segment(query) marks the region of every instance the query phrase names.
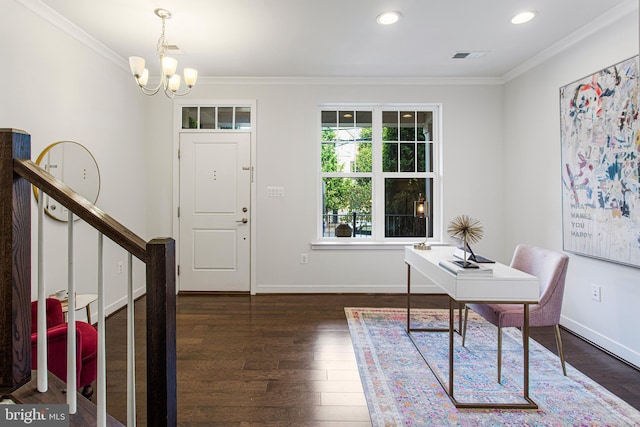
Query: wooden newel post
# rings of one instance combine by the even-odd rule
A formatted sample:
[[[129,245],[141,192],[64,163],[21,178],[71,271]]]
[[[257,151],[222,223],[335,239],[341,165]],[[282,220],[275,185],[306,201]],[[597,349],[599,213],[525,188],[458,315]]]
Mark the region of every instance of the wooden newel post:
[[[147,423],[151,426],[177,426],[177,389],[176,366],[176,306],[175,241],[170,238],[159,238],[148,241],[146,249],[147,256],[146,263],[147,287],[146,291],[147,311]]]
[[[28,182],[13,172],[13,159],[30,159],[30,135],[23,131],[12,129],[0,129],[0,205],[0,390],[3,394],[16,389],[31,379],[31,313],[30,309],[31,293],[31,229],[30,186]]]

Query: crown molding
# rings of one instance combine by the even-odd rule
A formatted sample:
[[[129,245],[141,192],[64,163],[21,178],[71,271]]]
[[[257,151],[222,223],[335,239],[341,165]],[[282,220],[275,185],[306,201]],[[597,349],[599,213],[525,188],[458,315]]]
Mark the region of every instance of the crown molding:
[[[40,0],[14,0],[59,29],[85,45],[118,67],[129,72],[128,62],[112,50],[63,16]]]
[[[611,25],[621,19],[635,12],[637,15],[638,9],[638,0],[628,0],[606,12],[595,20],[566,37],[503,75],[502,80],[506,83],[547,61],[556,55],[566,50],[595,33]]]
[[[444,86],[448,85],[457,86],[484,85],[502,85],[504,82],[502,77],[404,77],[400,76],[394,77],[383,77],[325,76],[295,77],[291,76],[289,77],[204,77],[198,80],[198,84],[221,85],[235,84],[244,85],[314,85],[318,86],[325,85],[387,85],[410,86]]]

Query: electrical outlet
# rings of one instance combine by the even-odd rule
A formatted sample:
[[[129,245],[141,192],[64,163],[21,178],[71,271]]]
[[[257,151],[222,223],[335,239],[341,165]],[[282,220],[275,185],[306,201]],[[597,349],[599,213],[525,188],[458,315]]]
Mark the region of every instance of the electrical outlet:
[[[601,301],[601,286],[593,284],[592,283],[591,292],[591,296],[593,300],[597,301]]]
[[[306,253],[301,253],[300,256],[300,263],[303,264],[308,264],[308,254]]]
[[[124,272],[124,265],[123,261],[119,261],[118,264],[118,272],[119,274]]]

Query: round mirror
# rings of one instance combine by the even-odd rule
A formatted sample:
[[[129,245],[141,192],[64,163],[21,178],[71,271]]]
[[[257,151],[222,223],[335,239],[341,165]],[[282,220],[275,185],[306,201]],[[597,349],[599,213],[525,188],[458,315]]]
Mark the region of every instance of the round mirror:
[[[50,145],[43,150],[36,160],[36,164],[67,185],[77,193],[92,203],[96,203],[100,189],[100,172],[96,161],[92,154],[81,144],[71,141],[60,141]],[[44,205],[45,212],[51,217],[60,221],[68,221],[68,210],[56,200],[45,194]],[[34,187],[34,195],[38,201],[38,189]]]

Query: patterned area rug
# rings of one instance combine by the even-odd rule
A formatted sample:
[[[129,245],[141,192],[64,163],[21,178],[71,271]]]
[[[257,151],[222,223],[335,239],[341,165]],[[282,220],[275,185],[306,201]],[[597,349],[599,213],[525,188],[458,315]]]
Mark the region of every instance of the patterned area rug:
[[[442,388],[406,333],[406,309],[376,308],[345,308],[360,374],[373,426],[617,426],[640,426],[640,413],[572,367],[567,364],[567,377],[563,376],[558,357],[533,340],[530,340],[530,396],[539,406],[539,410],[511,409],[457,409]],[[523,402],[522,337],[517,328],[503,328],[503,384],[497,384],[496,360],[497,354],[497,329],[470,310],[466,346],[461,348],[461,337],[455,333],[455,352],[454,390],[457,401],[471,400],[514,402]],[[438,374],[448,385],[448,333],[413,333],[419,345]],[[412,310],[412,327],[448,327],[448,310]]]

